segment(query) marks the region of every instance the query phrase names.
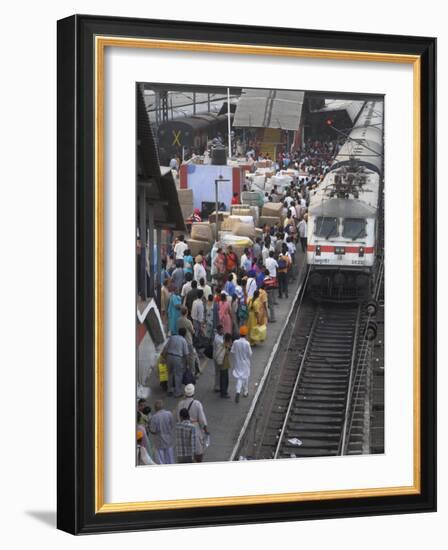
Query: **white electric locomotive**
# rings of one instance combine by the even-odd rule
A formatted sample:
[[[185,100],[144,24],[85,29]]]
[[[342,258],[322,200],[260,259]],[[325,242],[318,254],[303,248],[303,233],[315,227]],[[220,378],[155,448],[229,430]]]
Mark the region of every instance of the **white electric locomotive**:
[[[316,299],[346,301],[369,299],[370,295],[377,254],[378,238],[378,215],[383,189],[383,101],[367,101],[362,109],[345,143],[341,148],[324,180],[311,194],[308,215],[308,227],[307,260],[310,270],[308,287],[311,294]]]

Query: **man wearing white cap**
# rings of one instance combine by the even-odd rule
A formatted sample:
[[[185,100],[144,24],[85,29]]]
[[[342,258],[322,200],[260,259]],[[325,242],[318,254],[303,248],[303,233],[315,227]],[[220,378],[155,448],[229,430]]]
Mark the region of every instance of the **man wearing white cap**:
[[[196,432],[195,449],[194,462],[203,462],[203,455],[205,448],[205,442],[206,438],[209,434],[207,427],[207,420],[201,402],[194,398],[195,388],[194,384],[187,384],[184,389],[185,397],[178,403],[177,412],[178,419],[180,422],[180,411],[185,408],[189,414],[190,420],[195,427]]]

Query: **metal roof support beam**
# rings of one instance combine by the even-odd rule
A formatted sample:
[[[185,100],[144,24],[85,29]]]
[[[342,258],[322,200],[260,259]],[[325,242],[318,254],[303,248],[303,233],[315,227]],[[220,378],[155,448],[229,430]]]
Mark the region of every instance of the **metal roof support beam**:
[[[144,186],[140,191],[139,196],[139,227],[141,247],[142,251],[146,252],[146,228],[147,230],[146,221],[147,217],[146,204],[146,190]],[[138,275],[142,288],[141,292],[141,296],[144,301],[147,299],[146,276],[146,269],[144,265],[143,268],[140,268]],[[141,271],[145,272],[143,277]]]
[[[147,205],[148,219],[149,241],[149,279],[149,297],[154,297],[155,293],[154,276],[155,276],[154,269],[154,264],[153,260],[154,252],[154,231],[155,227],[154,222],[154,207],[151,203]]]

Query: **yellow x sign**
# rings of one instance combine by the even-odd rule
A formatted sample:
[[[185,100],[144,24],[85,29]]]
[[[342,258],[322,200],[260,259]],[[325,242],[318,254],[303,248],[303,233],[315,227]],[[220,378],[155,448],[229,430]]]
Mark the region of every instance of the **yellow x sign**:
[[[181,136],[181,130],[175,131],[176,130],[172,130],[173,136],[174,138],[172,144],[174,146],[176,145],[181,146],[180,138]]]

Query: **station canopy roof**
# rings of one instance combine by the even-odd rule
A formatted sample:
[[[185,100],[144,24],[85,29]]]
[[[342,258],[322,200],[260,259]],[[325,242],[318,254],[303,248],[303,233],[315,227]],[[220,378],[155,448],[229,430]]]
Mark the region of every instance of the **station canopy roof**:
[[[141,88],[137,89],[137,179],[139,190],[145,186],[146,201],[151,204],[154,210],[154,227],[161,229],[169,229],[184,230],[185,226],[174,180],[170,168],[160,166],[159,159],[151,126],[148,117]]]
[[[243,89],[242,94],[237,104],[233,124],[234,127],[258,128],[272,128],[295,131],[299,128],[301,119],[304,96],[304,91],[293,91],[266,89]]]
[[[313,112],[321,112],[323,113],[327,112],[329,113],[337,111],[346,111],[347,115],[348,115],[352,122],[354,122],[361,110],[364,104],[364,101],[348,100],[343,100],[336,99],[332,100],[325,100],[325,107]]]

